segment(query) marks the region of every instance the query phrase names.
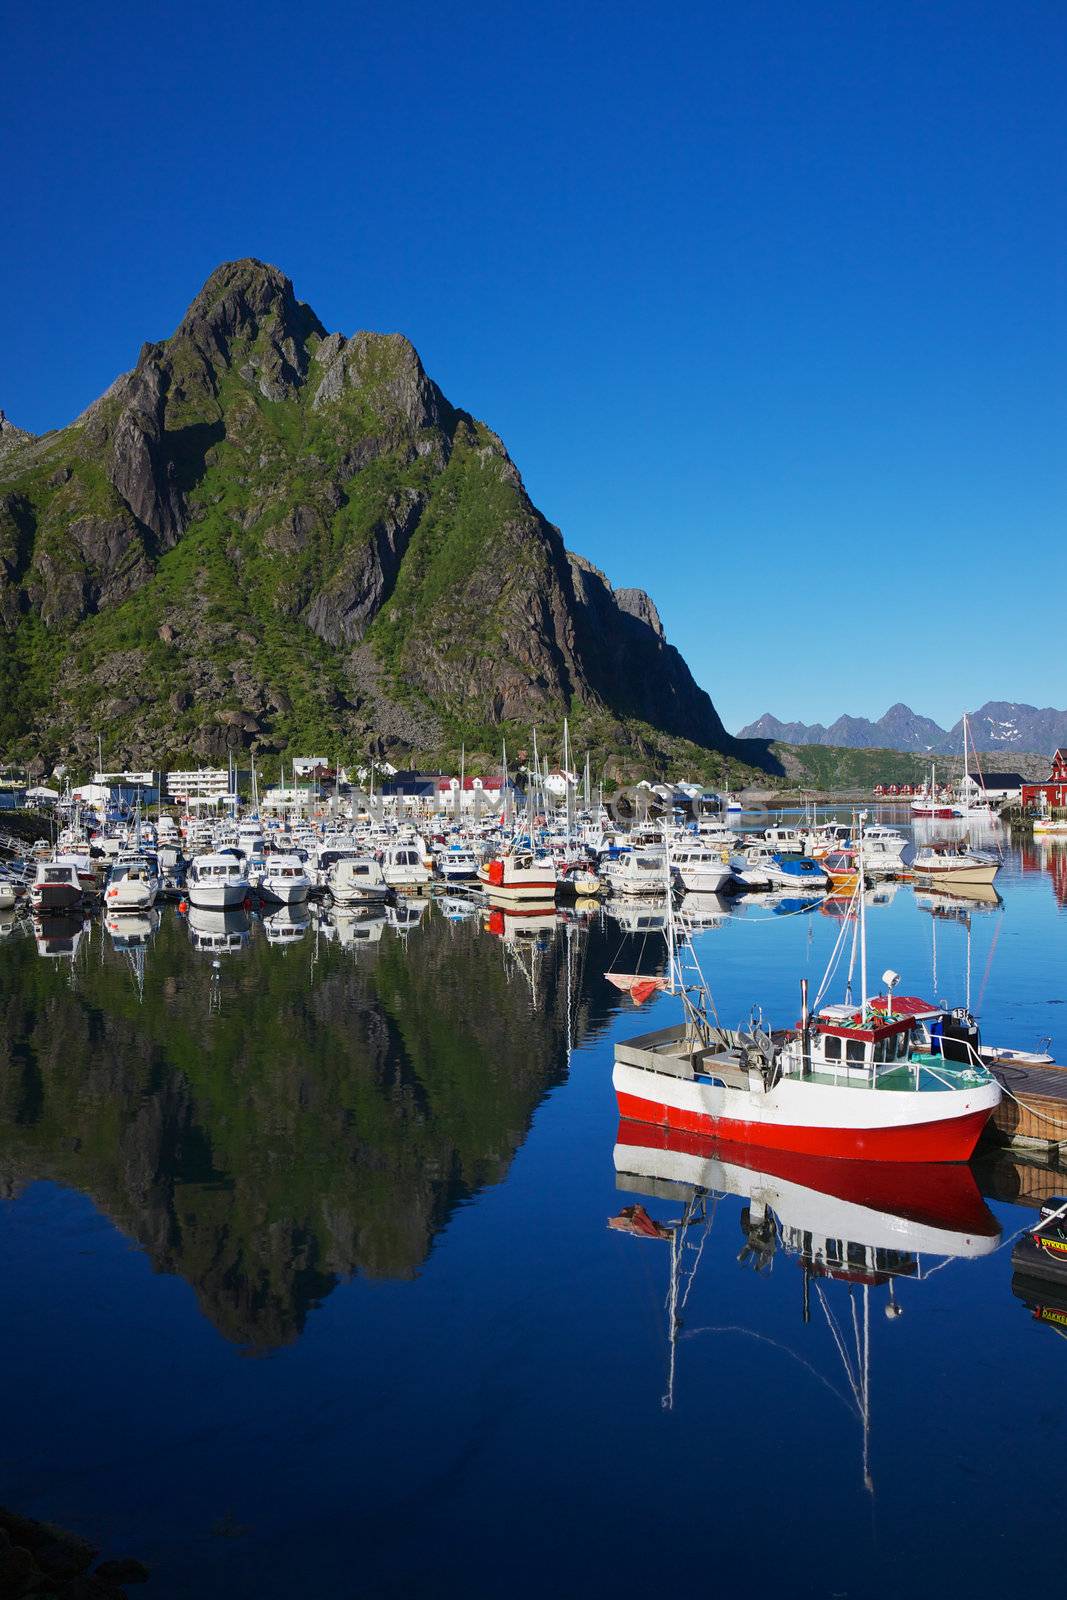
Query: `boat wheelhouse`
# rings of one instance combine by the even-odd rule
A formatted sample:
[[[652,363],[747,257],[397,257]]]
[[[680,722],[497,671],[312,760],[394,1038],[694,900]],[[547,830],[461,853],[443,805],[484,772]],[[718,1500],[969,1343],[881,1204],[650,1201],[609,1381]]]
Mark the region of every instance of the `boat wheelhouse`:
[[[31,891],[31,902],[34,910],[48,912],[71,910],[79,904],[84,894],[79,875],[77,859],[72,856],[57,856],[50,860],[38,863]]]
[[[298,904],[308,899],[311,883],[302,857],[295,853],[275,853],[267,858],[259,886],[259,892],[263,898],[284,905]]]

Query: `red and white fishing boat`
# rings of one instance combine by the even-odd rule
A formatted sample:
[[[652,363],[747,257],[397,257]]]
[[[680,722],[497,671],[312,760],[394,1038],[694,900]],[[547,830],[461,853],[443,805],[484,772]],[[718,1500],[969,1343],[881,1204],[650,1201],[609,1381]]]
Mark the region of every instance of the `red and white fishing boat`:
[[[484,863],[478,867],[478,877],[493,901],[514,905],[555,900],[557,885],[557,868],[554,858],[549,855],[536,856],[529,850],[509,853]]]
[[[861,998],[819,1007],[823,989],[809,1012],[806,981],[801,983],[802,1015],[795,1027],[770,1031],[754,1016],[749,1029],[730,1030],[712,1020],[706,986],[685,929],[678,938],[672,913],[668,917],[668,988],[682,997],[686,1015],[680,1024],[616,1044],[613,1080],[620,1114],[625,1118],[753,1146],[855,1160],[907,1162],[967,1161],[1001,1096],[1001,1087],[983,1062],[948,1060],[940,1042],[923,1032],[920,1019],[934,1009],[921,1000],[893,1000],[898,974],[885,973],[886,993],[870,1003],[867,992],[864,881],[861,843],[854,918],[844,920],[826,973],[833,972],[851,920],[860,942]]]

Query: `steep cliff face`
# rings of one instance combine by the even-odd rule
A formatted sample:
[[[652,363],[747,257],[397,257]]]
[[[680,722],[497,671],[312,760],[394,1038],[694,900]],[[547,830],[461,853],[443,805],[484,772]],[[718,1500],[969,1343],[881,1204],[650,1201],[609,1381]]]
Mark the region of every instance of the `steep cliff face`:
[[[35,439],[0,421],[0,739],[69,754],[89,750],[103,725],[115,755],[145,762],[216,756],[236,743],[269,754],[297,741],[335,750],[425,754],[466,742],[485,749],[569,714],[597,737],[654,750],[673,738],[742,755],[664,634],[654,603],[639,590],[614,591],[602,573],[566,551],[561,535],[532,504],[501,441],[489,428],[448,403],[402,335],[329,334],[276,268],[241,260],[214,272],[169,340],[143,346],[138,363],[68,428]]]

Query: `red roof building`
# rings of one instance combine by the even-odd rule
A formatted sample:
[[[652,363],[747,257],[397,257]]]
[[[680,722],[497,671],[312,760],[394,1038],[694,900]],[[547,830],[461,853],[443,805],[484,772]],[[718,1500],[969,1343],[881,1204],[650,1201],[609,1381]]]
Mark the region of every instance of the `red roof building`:
[[[1043,783],[1022,785],[1021,795],[1023,809],[1040,809],[1044,804],[1051,808],[1067,808],[1067,750],[1059,749],[1053,756],[1049,776]]]

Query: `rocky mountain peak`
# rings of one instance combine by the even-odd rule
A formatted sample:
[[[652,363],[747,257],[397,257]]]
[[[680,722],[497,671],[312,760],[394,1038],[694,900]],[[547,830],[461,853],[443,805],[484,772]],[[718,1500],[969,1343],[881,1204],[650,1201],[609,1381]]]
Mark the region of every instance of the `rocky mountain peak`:
[[[608,760],[665,768],[677,741],[703,771],[710,751],[766,760],[763,749],[739,750],[665,634],[656,606],[642,589],[615,590],[602,572],[566,550],[562,534],[534,506],[501,439],[485,424],[449,404],[402,333],[328,333],[277,267],[248,258],[224,263],[210,275],[169,338],[144,345],[138,360],[71,428],[48,435],[44,446],[7,452],[0,484],[0,680],[27,686],[0,707],[0,739],[41,739],[50,752],[91,751],[94,729],[105,722],[116,759],[167,762],[215,758],[242,747],[266,755],[311,743],[396,754],[398,762],[445,760],[463,746],[490,761],[502,738],[523,740],[532,726],[570,728]],[[59,689],[46,706],[33,691],[37,617],[53,632]],[[46,447],[48,472],[26,459]]]
[[[327,332],[309,306],[297,300],[291,280],[272,265],[250,258],[221,264],[210,276],[189,307],[165,349],[175,356],[185,341],[214,369],[236,365],[245,377],[254,380],[266,398],[282,399],[305,378],[309,359],[308,342],[313,335],[324,339]],[[158,347],[146,346],[141,358],[142,363],[156,354]]]
[[[0,408],[0,457],[17,447],[32,440],[36,436],[12,424]]]
[[[657,608],[649,595],[643,590],[636,588],[623,588],[614,590],[616,601],[621,611],[648,626],[661,640],[665,640],[665,632]]]

